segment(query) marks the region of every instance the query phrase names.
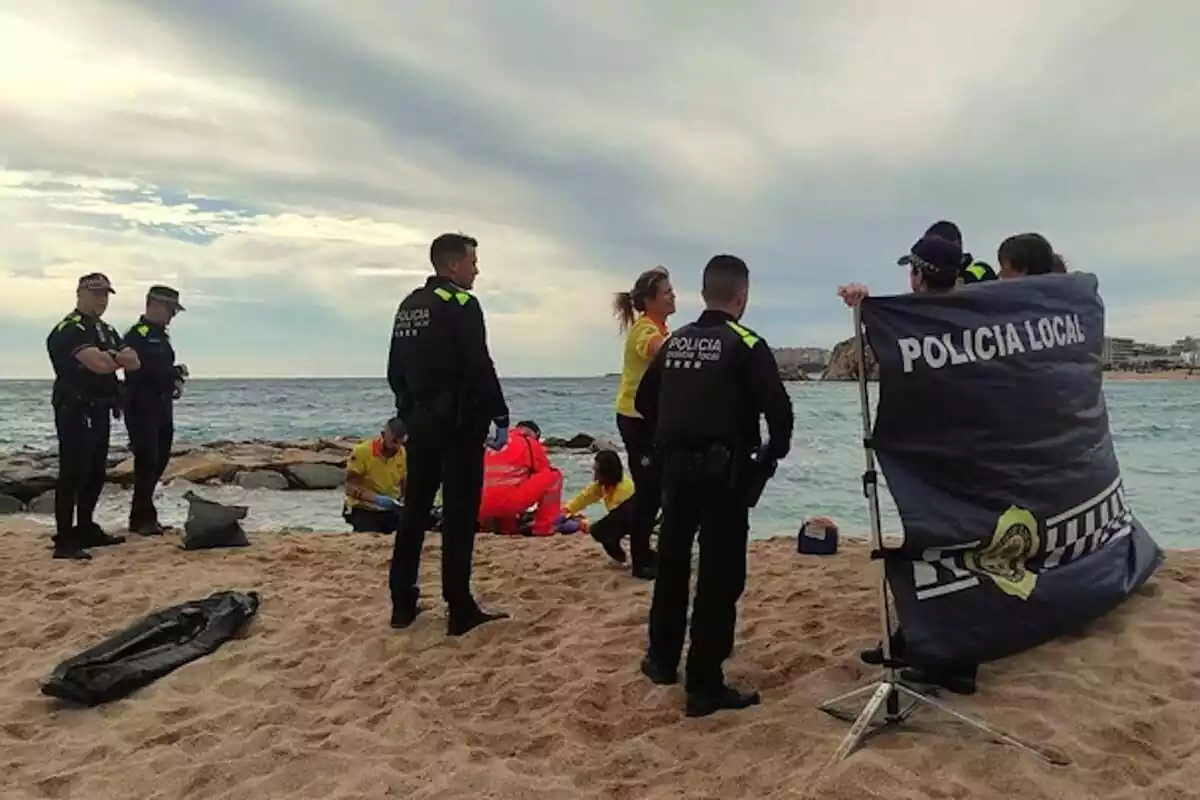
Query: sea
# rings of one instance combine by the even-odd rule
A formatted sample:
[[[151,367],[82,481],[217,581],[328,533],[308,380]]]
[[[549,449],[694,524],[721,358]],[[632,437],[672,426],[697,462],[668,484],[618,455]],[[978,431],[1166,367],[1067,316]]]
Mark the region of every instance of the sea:
[[[1200,483],[1200,384],[1189,381],[1109,381],[1105,388],[1112,432],[1130,504],[1160,545],[1172,548],[1200,548],[1200,534],[1193,505]],[[375,434],[394,406],[385,382],[378,379],[305,379],[271,380],[193,379],[176,408],[176,441],[196,443],[220,439],[303,439],[340,435],[368,437]],[[752,536],[795,535],[807,516],[830,516],[846,535],[866,535],[870,521],[860,479],[865,466],[858,386],[854,383],[801,382],[788,384],[797,417],[791,456],[783,462],[752,515]],[[513,420],[536,419],[544,436],[567,437],[583,432],[619,444],[612,407],[615,377],[600,378],[510,379],[503,381]],[[284,492],[224,486],[193,486],[177,482],[159,489],[158,506],[166,524],[182,524],[187,509],[181,495],[192,488],[204,497],[248,506],[247,530],[344,531],[340,491]],[[27,447],[52,449],[55,444],[49,381],[0,381],[0,454]],[[588,482],[592,456],[586,453],[559,452],[552,457],[564,474],[568,496]],[[110,529],[121,529],[128,513],[129,491],[109,485],[98,510],[98,522]],[[880,500],[883,532],[900,532],[898,515],[884,483]],[[113,427],[113,445],[128,444],[122,424]],[[46,517],[29,517],[48,524]]]

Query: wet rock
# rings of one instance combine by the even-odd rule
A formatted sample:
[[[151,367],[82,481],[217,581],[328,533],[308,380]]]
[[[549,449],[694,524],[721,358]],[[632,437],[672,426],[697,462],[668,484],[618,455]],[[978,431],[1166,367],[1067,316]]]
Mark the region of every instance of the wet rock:
[[[239,472],[235,475],[234,482],[243,488],[252,489],[285,490],[290,485],[286,476],[272,470],[254,470]]]
[[[290,477],[301,489],[312,490],[320,490],[340,488],[345,484],[345,471],[342,467],[318,463],[297,463],[288,466],[286,471]]]
[[[225,440],[201,444],[182,443],[175,446],[163,481],[179,479],[206,485],[235,482],[239,474],[266,471],[276,474],[284,483],[275,478],[253,478],[269,482],[273,488],[325,488],[337,472],[337,485],[341,485],[341,468],[357,439],[348,437],[327,437],[319,439],[292,442],[259,440],[236,442]],[[0,455],[0,492],[26,505],[37,498],[49,514],[53,510],[53,495],[40,499],[54,488],[57,478],[57,453],[23,448],[17,451]],[[125,448],[112,448],[107,475],[108,482],[131,485],[133,480],[133,459]],[[291,468],[303,465],[327,467],[334,471],[318,471],[309,476],[316,485],[309,487],[303,481],[289,479]]]
[[[569,439],[565,439],[554,437],[547,437],[543,442],[544,446],[548,448],[557,449],[590,450],[595,442],[595,438],[585,433],[578,433]]]
[[[857,351],[857,342],[854,336],[835,345],[831,354],[829,363],[822,374],[821,381],[851,381],[859,379],[859,361]],[[878,365],[872,350],[868,346],[864,354],[867,365],[867,379],[872,380],[878,380]]]
[[[50,490],[39,495],[28,503],[28,509],[30,513],[38,514],[53,515],[55,512],[55,499],[56,495],[54,490]]]
[[[5,494],[0,494],[0,515],[21,513],[25,511],[25,504],[15,497]]]
[[[619,449],[615,444],[608,440],[601,438],[595,438],[590,447],[592,452],[610,451],[618,453]]]

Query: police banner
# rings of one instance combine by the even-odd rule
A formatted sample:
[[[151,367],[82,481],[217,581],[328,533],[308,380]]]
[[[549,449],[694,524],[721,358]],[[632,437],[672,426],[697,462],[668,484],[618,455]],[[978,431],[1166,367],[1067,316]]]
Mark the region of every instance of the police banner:
[[[912,662],[978,663],[1010,655],[1079,629],[1126,600],[1161,564],[1163,553],[1129,508],[1111,439],[1101,378],[1105,315],[1095,275],[1074,273],[968,285],[947,293],[868,298],[861,308],[867,339],[879,363],[879,403],[871,442],[903,523],[904,545],[887,555],[886,572]]]

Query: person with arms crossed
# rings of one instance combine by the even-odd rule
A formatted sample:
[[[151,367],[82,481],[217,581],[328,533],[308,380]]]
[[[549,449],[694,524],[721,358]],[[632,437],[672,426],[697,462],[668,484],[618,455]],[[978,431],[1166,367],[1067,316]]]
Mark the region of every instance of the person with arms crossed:
[[[135,371],[139,366],[138,356],[131,348],[121,347],[118,332],[101,319],[115,290],[107,277],[100,273],[89,273],[78,280],[76,309],[64,317],[47,336],[47,350],[55,374],[52,395],[59,459],[55,499],[54,558],[84,560],[92,558],[85,548],[123,543],[124,537],[107,535],[92,519],[105,481],[112,415],[116,413],[119,391],[118,370]]]
[[[632,573],[635,578],[652,580],[656,573],[656,558],[649,542],[661,501],[661,470],[654,451],[653,429],[635,407],[635,397],[646,369],[661,347],[668,332],[666,320],[675,310],[675,294],[666,268],[658,266],[641,274],[630,291],[615,294],[613,310],[619,320],[621,332],[626,334],[620,383],[615,405],[617,426],[626,450],[633,479],[639,490],[635,496],[633,514],[629,528]]]
[[[483,612],[474,599],[471,588],[473,551],[483,481],[484,449],[490,425],[496,430],[491,445],[500,450],[507,441],[509,413],[487,344],[484,317],[479,302],[470,292],[478,272],[475,238],[450,232],[437,237],[430,246],[430,258],[436,274],[401,302],[395,316],[387,372],[398,414],[408,429],[406,509],[395,542],[389,574],[392,607],[391,626],[397,629],[409,628],[419,613],[418,588],[419,563],[427,524],[439,486],[443,497],[442,552],[442,591],[448,610],[448,635],[458,636],[507,614]]]
[[[674,332],[662,347],[644,376],[636,396],[637,409],[652,427],[662,452],[663,522],[659,538],[659,567],[650,613],[648,650],[641,666],[643,673],[658,685],[675,684],[688,621],[692,544],[699,537],[699,565],[686,666],[686,715],[703,716],[725,709],[743,709],[761,702],[757,692],[742,692],[726,685],[721,664],[732,654],[738,601],[745,587],[750,508],[763,488],[763,472],[788,454],[794,422],[793,410],[771,350],[762,338],[739,323],[748,303],[749,271],[743,260],[731,255],[716,255],[704,269],[702,295],[706,308],[697,321]],[[765,416],[769,433],[767,445],[762,445],[759,418]]]
[[[170,340],[168,325],[178,313],[186,309],[180,304],[179,291],[167,286],[155,285],[147,293],[144,313],[125,335],[122,343],[137,353],[141,368],[126,373],[124,417],[134,461],[134,485],[128,526],[130,531],[142,535],[160,535],[165,532],[153,502],[154,491],[168,464],[173,444],[174,430],[173,404],[180,394],[188,373],[186,366],[175,363],[176,355]]]
[[[358,443],[353,449],[347,463],[343,517],[352,527],[355,532],[394,533],[398,530],[403,513],[406,469],[406,454],[404,445],[407,438],[406,427],[401,419],[394,417],[388,421],[378,436]]]

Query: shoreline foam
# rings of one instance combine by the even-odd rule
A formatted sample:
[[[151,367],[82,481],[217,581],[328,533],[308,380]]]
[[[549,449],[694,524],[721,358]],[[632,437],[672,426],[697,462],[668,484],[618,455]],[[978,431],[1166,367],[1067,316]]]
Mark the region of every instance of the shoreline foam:
[[[5,604],[0,661],[0,792],[4,797],[277,798],[666,797],[983,798],[1173,798],[1186,796],[1200,779],[1200,671],[1194,665],[1200,621],[1200,552],[1175,552],[1138,596],[1079,636],[982,668],[980,695],[950,703],[1072,758],[1072,766],[1053,768],[923,710],[903,732],[882,734],[847,762],[816,778],[848,727],[816,711],[815,704],[874,678],[855,653],[877,639],[872,571],[862,545],[849,545],[832,558],[798,556],[792,538],[754,541],[730,679],[763,690],[765,703],[755,710],[684,720],[679,689],[654,688],[638,673],[650,587],[609,565],[591,541],[570,536],[543,540],[479,537],[475,582],[482,603],[515,615],[457,641],[446,639],[438,585],[438,537],[427,540],[422,579],[425,612],[411,631],[396,634],[386,627],[388,538],[368,535],[259,536],[241,550],[184,552],[171,537],[98,550],[89,564],[51,561],[44,528],[0,524],[0,592]],[[264,605],[243,638],[122,700],[94,710],[64,709],[38,694],[39,681],[60,661],[156,609],[225,588],[260,591]]]

